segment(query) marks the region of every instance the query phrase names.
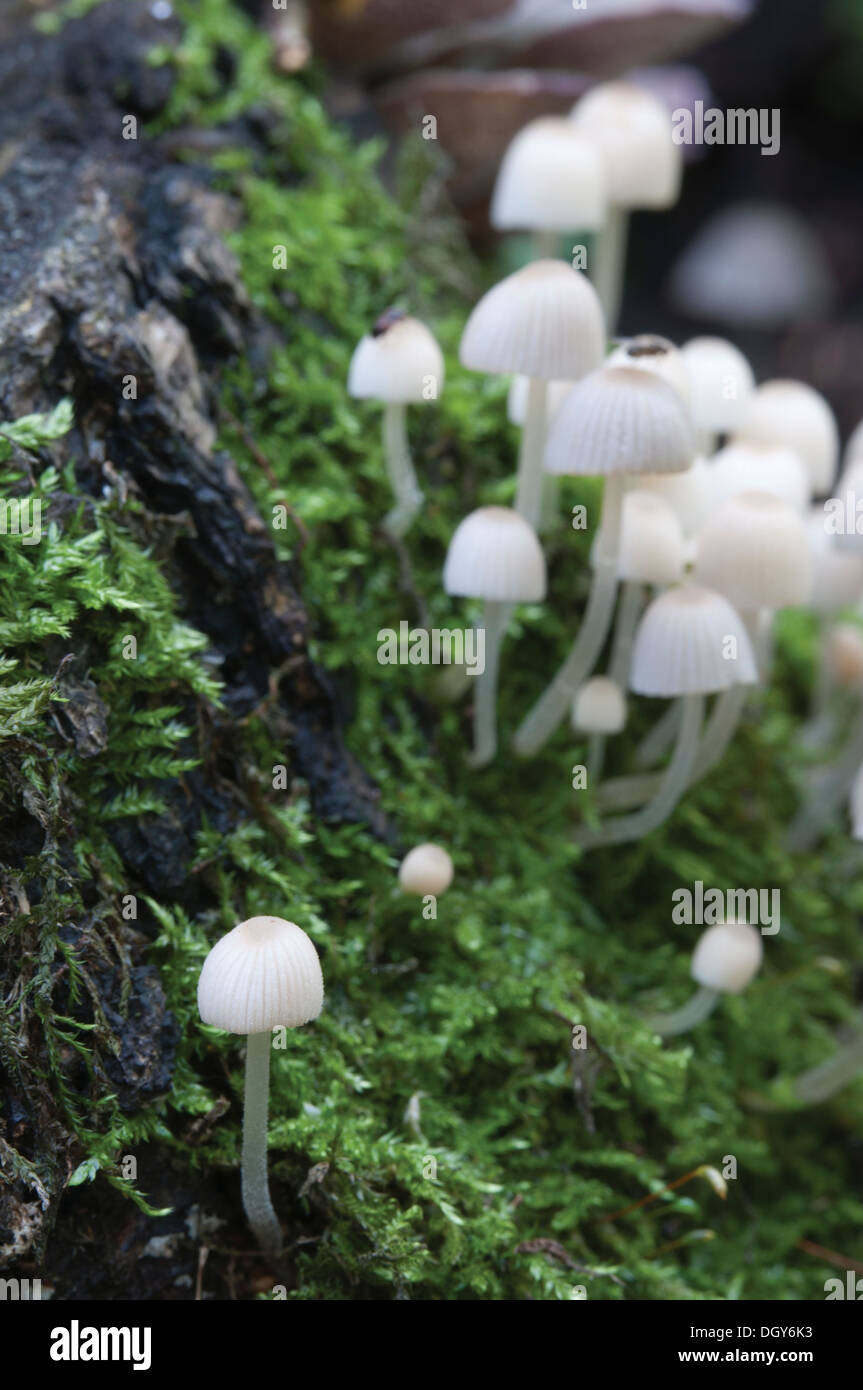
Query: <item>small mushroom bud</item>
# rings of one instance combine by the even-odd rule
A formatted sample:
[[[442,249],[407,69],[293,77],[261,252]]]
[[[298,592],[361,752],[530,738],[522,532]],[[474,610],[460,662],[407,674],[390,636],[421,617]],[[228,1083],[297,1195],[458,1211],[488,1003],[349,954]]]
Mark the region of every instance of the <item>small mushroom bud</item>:
[[[451,884],[454,874],[454,867],[451,857],[445,849],[433,843],[425,843],[414,847],[406,856],[399,867],[399,884],[404,892],[424,897],[430,895],[437,897],[444,893]]]
[[[692,956],[691,975],[700,987],[682,1008],[670,1014],[651,1018],[650,1025],[658,1034],[669,1036],[686,1031],[704,1020],[712,1012],[723,993],[737,994],[743,991],[758,972],[763,958],[762,940],[758,931],[748,923],[732,921],[711,926],[700,937]]]

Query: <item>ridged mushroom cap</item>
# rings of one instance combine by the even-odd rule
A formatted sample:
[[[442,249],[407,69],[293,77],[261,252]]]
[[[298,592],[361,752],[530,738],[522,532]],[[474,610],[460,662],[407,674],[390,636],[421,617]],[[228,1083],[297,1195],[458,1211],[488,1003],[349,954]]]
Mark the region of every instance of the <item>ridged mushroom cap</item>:
[[[323,1007],[323,979],[318,955],[310,938],[298,925],[277,917],[261,916],[244,921],[220,939],[206,957],[199,980],[197,993],[199,1013],[203,1022],[233,1033],[267,1033],[275,1026],[297,1027],[317,1017]]]
[[[377,400],[388,403],[419,403],[439,396],[443,388],[445,376],[444,358],[436,339],[425,324],[413,317],[389,313],[381,316],[371,333],[364,336],[356,347],[349,367],[348,392],[352,397]]]
[[[749,923],[728,922],[711,926],[702,935],[696,945],[691,962],[691,976],[702,986],[726,993],[741,993],[759,971],[763,956],[763,947],[760,933]]]
[[[772,494],[799,512],[805,511],[811,501],[812,489],[808,471],[800,455],[788,448],[739,436],[735,437],[727,446],[717,452],[709,462],[715,504],[720,505],[729,498],[743,492],[759,491]]]
[[[544,464],[549,473],[568,475],[598,475],[682,472],[691,466],[696,452],[693,430],[687,409],[675,390],[653,374],[633,368],[603,367],[583,379],[568,394],[550,426]]]
[[[762,492],[745,492],[727,500],[698,534],[695,573],[698,582],[726,595],[741,611],[754,611],[761,608],[775,609],[807,603],[812,587],[812,566],[806,522],[801,515],[776,497]]]
[[[528,522],[512,509],[488,505],[471,512],[458,526],[451,540],[445,561],[443,581],[445,591],[451,595],[478,598],[496,602],[523,602],[543,600],[546,590],[546,568],[542,548],[535,532]]]
[[[863,597],[863,554],[844,551],[837,547],[834,536],[827,529],[824,508],[818,503],[811,510],[808,522],[808,533],[813,570],[813,586],[809,604],[818,613],[829,614],[854,605]]]
[[[619,579],[645,584],[668,585],[676,583],[682,575],[686,560],[686,548],[683,530],[678,516],[664,499],[652,491],[637,489],[628,492],[624,497],[617,563]]]
[[[701,336],[689,340],[680,350],[690,379],[693,418],[697,429],[714,434],[728,434],[737,430],[745,407],[755,387],[754,373],[746,357],[735,345],[723,338],[714,336]]]
[[[595,734],[614,734],[622,731],[626,724],[627,708],[624,692],[616,682],[607,677],[599,676],[590,679],[580,687],[573,702],[572,715],[572,725],[575,730]]]
[[[722,595],[686,582],[662,594],[649,605],[638,626],[633,647],[630,682],[631,689],[641,695],[669,698],[692,694],[708,694],[724,690],[734,685],[754,683],[757,679],[757,668],[748,633],[738,613]]]
[[[838,427],[832,410],[823,396],[807,384],[792,380],[778,379],[762,383],[748,400],[738,431],[742,437],[791,449],[801,457],[808,472],[812,491],[817,495],[826,494],[834,483],[839,460],[840,442]]]
[[[639,489],[646,489],[663,498],[672,508],[680,520],[685,535],[690,538],[698,532],[711,513],[714,499],[711,470],[704,457],[698,457],[689,469],[679,473],[638,476]]]
[[[450,885],[454,875],[454,867],[451,857],[445,849],[433,843],[424,843],[411,849],[402,862],[399,869],[399,884],[404,892],[421,896],[431,895],[440,896]]]
[[[460,358],[464,366],[477,371],[502,374],[519,373],[536,379],[576,381],[600,364],[605,350],[605,330],[602,311],[596,291],[584,275],[567,263],[557,260],[538,260],[500,281],[480,299],[469,317],[460,344]]]
[[[691,415],[691,400],[692,394],[690,377],[680,350],[669,340],[658,335],[642,334],[625,340],[618,344],[606,359],[604,365],[608,367],[630,367],[654,374],[674,388],[686,405]]]
[[[607,82],[598,85],[585,94],[572,109],[571,119],[579,131],[596,142],[604,157],[609,203],[625,208],[662,209],[672,206],[679,198],[683,166],[682,149],[672,139],[672,115],[667,105],[642,88],[625,82]]]
[[[520,130],[510,144],[500,165],[490,209],[491,226],[500,230],[523,229],[568,232],[597,230],[605,222],[606,206],[604,161],[596,144],[582,136],[567,117],[546,116],[532,121]]]

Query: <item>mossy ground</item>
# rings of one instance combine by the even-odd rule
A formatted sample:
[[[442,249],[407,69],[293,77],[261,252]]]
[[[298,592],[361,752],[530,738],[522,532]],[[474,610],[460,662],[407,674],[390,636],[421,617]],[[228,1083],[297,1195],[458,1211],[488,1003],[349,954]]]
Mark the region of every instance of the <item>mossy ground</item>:
[[[814,854],[792,861],[781,845],[803,759],[795,734],[806,707],[813,634],[802,618],[784,623],[771,695],[756,706],[722,766],[643,844],[580,858],[570,832],[583,809],[569,772],[586,751],[567,730],[527,766],[510,757],[506,736],[557,664],[582,609],[587,580],[586,541],[566,525],[567,507],[594,494],[568,485],[550,551],[550,602],[520,609],[503,657],[500,759],[480,774],[465,769],[469,706],[440,703],[434,669],[379,666],[377,632],[404,619],[445,627],[469,623],[472,610],[441,593],[441,563],[454,525],[474,504],[511,499],[516,437],[505,421],[504,384],[465,373],[454,355],[469,300],[463,286],[483,278],[436,202],[416,207],[434,172],[421,150],[403,159],[398,196],[384,192],[375,172],[379,147],[357,148],[325,118],[310,83],[271,77],[266,43],[226,0],[191,6],[170,123],[220,122],[266,100],[283,115],[267,157],[238,148],[216,158],[222,182],[242,203],[246,220],[234,243],[254,304],[282,334],[267,372],[241,361],[222,380],[223,403],[245,428],[223,433],[265,517],[285,498],[301,522],[303,595],[315,621],[315,658],[328,669],[348,711],[348,742],[372,775],[405,846],[432,838],[451,850],[457,873],[432,922],[395,889],[396,859],[362,827],[326,826],[312,818],[302,787],[268,794],[268,811],[225,836],[204,825],[193,864],[213,906],[192,920],[172,901],[149,903],[161,931],[151,950],[182,1035],[172,1091],[132,1116],[122,1115],[103,1082],[69,1085],[68,1048],[85,1058],[98,1017],[56,1018],[45,982],[64,927],[96,885],[102,903],[132,891],[106,833],[112,819],[157,808],[158,784],[188,766],[188,730],[178,712],[219,699],[215,680],[130,516],[113,501],[99,502],[28,550],[4,536],[0,555],[6,788],[24,781],[47,815],[70,785],[80,806],[77,854],[46,880],[44,856],[30,867],[45,887],[31,914],[1,928],[5,951],[23,949],[20,999],[38,1014],[55,1059],[46,1077],[85,1156],[72,1181],[123,1182],[117,1159],[154,1140],[187,1172],[238,1171],[242,1041],[201,1026],[194,1003],[197,972],[213,940],[243,917],[271,911],[303,924],[320,950],[328,996],[323,1016],[275,1054],[269,1156],[278,1192],[295,1195],[313,1164],[329,1164],[325,1178],[280,1211],[288,1231],[317,1237],[297,1252],[293,1298],[566,1299],[582,1284],[591,1299],[820,1299],[831,1268],[797,1247],[804,1238],[861,1261],[861,1082],[812,1112],[758,1106],[775,1083],[830,1054],[837,1025],[851,1016],[861,955],[859,859],[839,834]],[[344,387],[351,348],[380,310],[396,302],[430,320],[447,351],[448,379],[440,402],[411,412],[410,430],[427,506],[407,541],[413,588],[380,523],[389,505],[375,407],[348,400]],[[784,923],[754,984],[686,1038],[663,1044],[640,1021],[644,1012],[680,1004],[691,990],[687,964],[699,928],[671,924],[671,893],[700,879],[713,886],[781,888]],[[110,708],[108,752],[89,761],[46,737],[51,634],[72,635],[91,651],[91,676]],[[721,1167],[727,1154],[739,1164],[725,1202],[702,1180],[612,1222],[605,1218],[703,1163]],[[275,739],[265,711],[246,725],[242,755],[265,787],[291,752]],[[180,1136],[226,1092],[229,1074],[236,1104],[192,1149]],[[611,764],[622,771],[657,709],[640,707]],[[274,532],[285,559],[299,554],[300,530]],[[119,641],[134,630],[146,660],[123,661]],[[570,1024],[588,1026],[588,1053],[571,1051]],[[0,1029],[23,1079],[10,1012]],[[220,46],[236,63],[227,88],[221,86]],[[71,472],[39,483],[75,491]],[[273,269],[273,247],[286,247],[287,269]],[[270,461],[272,485],[247,443]]]

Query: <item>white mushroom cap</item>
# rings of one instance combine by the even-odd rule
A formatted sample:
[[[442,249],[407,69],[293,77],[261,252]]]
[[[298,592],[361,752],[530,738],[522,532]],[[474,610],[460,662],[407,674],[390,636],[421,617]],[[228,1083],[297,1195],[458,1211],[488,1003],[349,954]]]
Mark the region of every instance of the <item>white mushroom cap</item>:
[[[572,725],[575,730],[595,734],[615,734],[622,731],[626,724],[627,710],[624,690],[614,681],[602,675],[590,679],[581,686],[574,698],[572,712]]]
[[[805,520],[789,506],[770,494],[759,492],[745,492],[727,500],[699,533],[695,569],[698,581],[724,594],[742,611],[754,611],[762,608],[775,609],[803,604],[808,600],[812,586],[812,568]]]
[[[486,506],[473,511],[458,526],[451,540],[445,562],[443,581],[445,591],[451,595],[479,598],[495,602],[539,601],[544,598],[546,589],[545,560],[540,542],[530,524],[512,509],[496,506]]]
[[[662,594],[649,605],[638,627],[633,648],[630,684],[631,690],[643,695],[668,698],[691,694],[707,694],[721,691],[738,684],[751,684],[757,680],[757,668],[748,633],[738,613],[722,595],[687,582]]]
[[[802,513],[810,504],[812,492],[809,474],[801,457],[789,448],[736,436],[730,443],[716,453],[709,463],[715,506],[742,492],[756,491],[769,493]]]
[[[545,461],[546,470],[554,474],[595,475],[681,472],[690,467],[695,455],[695,441],[688,411],[676,391],[656,375],[632,368],[603,367],[581,380],[566,397],[549,429]]]
[[[850,622],[832,625],[824,637],[824,658],[831,680],[841,688],[855,690],[863,686],[863,630]]]
[[[415,847],[406,855],[399,868],[399,884],[404,892],[421,896],[433,895],[438,896],[444,893],[451,884],[454,874],[453,862],[447,851],[440,846],[432,843],[425,843]]]
[[[745,406],[755,387],[754,373],[747,359],[737,347],[721,337],[704,336],[691,339],[680,349],[690,380],[693,418],[697,429],[712,434],[727,434],[737,430]]]
[[[605,82],[591,89],[573,107],[571,118],[577,129],[597,143],[605,161],[609,202],[623,208],[661,209],[671,207],[679,198],[683,165],[682,149],[673,140],[671,113],[666,105],[644,89],[625,82]]]
[[[801,457],[808,471],[813,493],[821,495],[829,492],[835,480],[840,451],[839,431],[833,411],[824,397],[805,383],[792,380],[778,379],[763,383],[749,399],[738,432],[744,438],[793,450]]]
[[[352,397],[377,400],[390,403],[419,403],[439,396],[444,384],[445,368],[443,355],[433,333],[416,318],[389,313],[381,316],[371,333],[363,337],[354,352],[350,365],[348,379],[348,392]]]
[[[491,226],[500,230],[519,229],[558,231],[593,231],[603,226],[606,214],[605,171],[602,155],[595,143],[583,137],[566,117],[547,116],[533,120],[517,133],[505,153],[498,173],[490,210]]]
[[[863,840],[863,765],[855,776],[851,791],[849,807],[852,824],[852,837],[856,840]]]
[[[470,315],[461,340],[460,359],[468,369],[491,373],[520,373],[537,379],[576,381],[600,364],[605,350],[605,327],[599,298],[586,276],[563,261],[546,259],[531,263],[498,283],[482,297]]]
[[[526,422],[529,378],[518,373],[512,378],[507,398],[507,415],[510,423],[522,428]],[[571,391],[575,383],[571,381],[549,381],[547,385],[547,421],[550,422],[555,416],[567,394]]]
[[[259,916],[241,923],[217,942],[205,960],[198,983],[198,1009],[203,1022],[233,1033],[264,1033],[277,1026],[297,1027],[317,1017],[323,1007],[323,980],[318,954],[308,935],[297,924],[272,916]]]
[[[658,335],[642,334],[625,340],[619,344],[607,358],[604,365],[610,367],[628,367],[653,373],[674,388],[691,412],[691,384],[689,374],[680,350],[669,340]]]
[[[703,987],[726,993],[741,993],[757,973],[762,963],[763,951],[761,935],[752,925],[744,922],[727,922],[709,927],[699,939],[694,950],[691,965],[691,976]]]
[[[673,474],[643,475],[639,477],[639,488],[650,490],[663,498],[672,508],[678,516],[686,536],[691,537],[697,533],[712,511],[714,500],[711,469],[704,457],[698,457],[689,469]]]
[[[662,586],[676,583],[682,575],[686,560],[685,538],[679,518],[667,502],[654,492],[647,490],[631,490],[624,496],[617,566],[619,579]]]
[[[785,207],[759,203],[746,203],[722,210],[704,224],[675,267],[670,287],[675,304],[691,317],[707,319],[736,328],[779,329],[799,321],[816,320],[829,309],[836,290],[829,263],[817,239],[798,215]]]
[[[813,588],[809,603],[817,613],[830,614],[855,604],[863,597],[863,553],[850,553],[837,548],[834,536],[828,533],[823,505],[819,504],[813,507],[809,515],[808,532],[813,569]]]

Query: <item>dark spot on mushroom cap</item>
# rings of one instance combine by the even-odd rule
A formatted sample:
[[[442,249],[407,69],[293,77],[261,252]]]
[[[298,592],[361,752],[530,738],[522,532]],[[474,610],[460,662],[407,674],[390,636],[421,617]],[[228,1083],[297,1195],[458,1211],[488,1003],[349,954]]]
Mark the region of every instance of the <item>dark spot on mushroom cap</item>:
[[[381,336],[397,323],[406,317],[405,311],[395,308],[389,308],[377,319],[372,329],[372,336],[376,338]]]

